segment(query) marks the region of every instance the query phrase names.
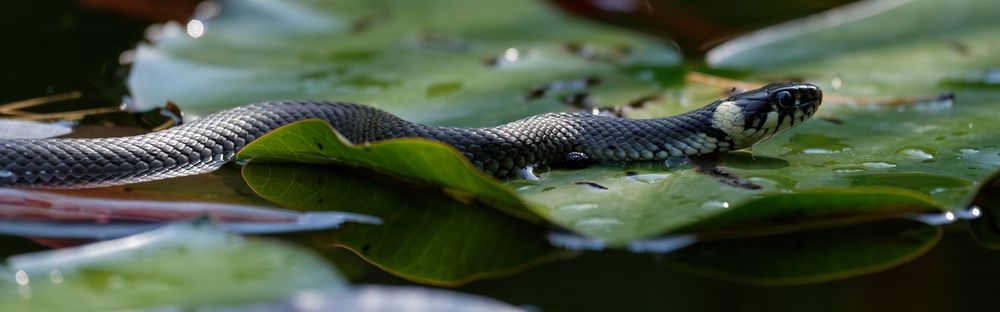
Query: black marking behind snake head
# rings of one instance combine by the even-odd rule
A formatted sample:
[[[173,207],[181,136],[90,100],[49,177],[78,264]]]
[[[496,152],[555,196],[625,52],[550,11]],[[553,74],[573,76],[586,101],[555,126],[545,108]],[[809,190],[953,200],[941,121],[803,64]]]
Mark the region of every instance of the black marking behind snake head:
[[[761,88],[737,94],[719,102],[714,116],[716,126],[730,136],[737,142],[737,148],[746,148],[771,136],[800,124],[815,113],[822,101],[822,91],[815,85],[803,83],[781,83],[768,85]]]

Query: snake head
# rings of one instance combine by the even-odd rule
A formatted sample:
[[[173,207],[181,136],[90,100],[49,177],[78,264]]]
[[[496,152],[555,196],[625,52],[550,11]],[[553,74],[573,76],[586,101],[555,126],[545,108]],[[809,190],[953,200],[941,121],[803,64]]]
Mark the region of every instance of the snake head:
[[[815,85],[804,83],[777,83],[765,86],[761,88],[737,94],[718,102],[713,115],[714,124],[730,138],[735,145],[733,149],[740,149],[749,147],[774,135],[800,124],[813,115],[821,104],[822,98],[822,91]]]

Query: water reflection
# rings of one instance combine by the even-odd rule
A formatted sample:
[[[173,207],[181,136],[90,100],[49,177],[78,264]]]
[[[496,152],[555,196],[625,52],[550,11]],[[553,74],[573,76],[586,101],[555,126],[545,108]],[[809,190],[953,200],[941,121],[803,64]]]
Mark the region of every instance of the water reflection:
[[[514,62],[518,60],[520,56],[520,53],[518,49],[514,48],[509,48],[504,51],[503,57],[506,62]]]
[[[15,280],[18,284],[23,286],[28,284],[30,280],[28,274],[23,270],[18,270],[15,274]]]
[[[52,270],[49,275],[49,277],[50,281],[54,284],[61,284],[64,280],[63,273],[59,270]]]
[[[189,36],[193,38],[199,38],[204,34],[205,30],[205,26],[201,21],[196,19],[192,19],[187,23],[186,27],[186,31]]]

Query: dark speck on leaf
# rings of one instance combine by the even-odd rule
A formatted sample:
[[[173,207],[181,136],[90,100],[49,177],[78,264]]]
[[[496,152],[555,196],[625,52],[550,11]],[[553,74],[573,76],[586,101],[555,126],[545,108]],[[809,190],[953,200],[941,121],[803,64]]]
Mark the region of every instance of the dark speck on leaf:
[[[319,150],[323,150],[324,148],[324,147],[321,142],[316,142],[316,145]]]
[[[485,59],[483,62],[484,65],[492,67],[495,67],[499,65],[499,57],[492,57]]]
[[[650,102],[652,102],[660,99],[662,97],[659,95],[647,95],[633,100],[627,103],[626,106],[632,108],[641,108]]]
[[[964,43],[960,41],[956,40],[953,40],[949,42],[952,49],[959,54],[964,56],[965,55],[969,55],[970,53],[970,48]]]
[[[553,186],[548,186],[550,187],[546,187],[541,190],[544,192],[548,192],[553,190],[556,188]]]
[[[839,125],[845,124],[844,123],[844,121],[840,119],[832,117],[822,117],[818,119],[834,124]]]
[[[542,86],[541,86],[531,89],[526,96],[525,99],[529,101],[535,100],[542,97],[547,93],[549,89],[549,85],[547,84]]]
[[[696,169],[697,172],[714,177],[721,183],[734,187],[752,190],[762,189],[760,186],[736,176],[720,167],[701,167]]]
[[[630,55],[633,51],[633,47],[626,45],[620,45],[616,47],[616,52],[622,57]]]
[[[366,244],[362,246],[361,251],[363,254],[368,252],[370,250],[371,246],[370,244]]]
[[[374,15],[367,15],[355,21],[350,27],[350,32],[353,34],[359,34],[364,32],[370,29],[376,19]]]
[[[130,192],[134,191],[134,189],[130,187],[125,187],[121,190],[124,192]]]
[[[562,102],[576,108],[583,109],[589,109],[595,107],[595,105],[592,101],[589,93],[585,92],[577,92],[568,95],[562,99]]]
[[[587,185],[591,187],[603,190],[608,190],[608,188],[604,186],[594,182],[586,181],[576,181],[578,182],[574,182],[574,184],[579,185]]]
[[[573,54],[586,59],[592,59],[596,57],[596,54],[591,46],[575,42],[564,43],[563,47],[566,51]]]
[[[626,171],[625,174],[627,176],[635,176],[639,174],[637,171]]]

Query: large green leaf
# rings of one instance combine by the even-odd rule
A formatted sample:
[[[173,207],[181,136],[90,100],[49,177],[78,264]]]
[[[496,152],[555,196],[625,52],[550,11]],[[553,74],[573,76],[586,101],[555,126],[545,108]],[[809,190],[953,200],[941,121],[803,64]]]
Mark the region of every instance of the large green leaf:
[[[575,254],[552,248],[545,239],[545,229],[482,206],[462,204],[433,189],[412,187],[404,184],[381,181],[370,176],[333,167],[297,164],[264,164],[253,162],[244,167],[244,175],[253,189],[264,198],[287,207],[306,211],[327,210],[348,211],[373,215],[382,219],[383,223],[378,225],[347,225],[338,230],[324,232],[314,235],[312,240],[320,249],[337,246],[346,248],[386,271],[411,280],[433,285],[455,285],[486,277],[508,274],[541,262]]]
[[[923,216],[929,218],[936,214],[941,214],[940,207],[931,197],[922,194],[904,190],[867,188],[830,191],[811,191],[788,194],[774,194],[752,199],[730,211],[708,217],[686,226],[680,231],[691,233],[700,233],[705,239],[714,239],[735,235],[772,234],[807,228],[824,227],[882,220],[889,218],[915,218]]]
[[[1000,2],[985,0],[960,0],[944,2],[929,0],[863,2],[791,23],[764,29],[721,45],[708,53],[708,63],[719,67],[749,69],[762,73],[785,75],[803,75],[828,86],[834,77],[839,77],[843,87],[840,92],[868,95],[888,95],[901,92],[928,92],[938,88],[943,79],[978,80],[982,78],[982,74],[997,64],[990,56],[1000,48],[1000,43],[993,35],[998,27],[994,12],[1000,10]]]
[[[659,92],[649,77],[620,69],[623,64],[675,65],[681,58],[673,48],[641,35],[564,16],[539,1],[515,0],[501,2],[449,0],[371,2],[357,0],[349,1],[224,1],[221,15],[203,21],[204,35],[192,39],[180,25],[168,24],[153,45],[139,46],[128,82],[134,98],[132,109],[144,110],[163,105],[168,99],[180,104],[187,113],[198,115],[246,103],[279,99],[326,99],[357,102],[376,106],[410,120],[451,125],[482,125],[562,109],[558,95],[573,91],[583,91],[584,86],[563,83],[537,99],[528,99],[531,90],[549,83],[599,77],[598,86],[588,89],[599,102],[617,106]]]
[[[344,283],[339,274],[313,253],[279,243],[258,239],[247,239],[218,231],[209,225],[177,224],[138,235],[78,247],[20,255],[9,258],[6,266],[0,266],[5,277],[0,282],[0,311],[74,311],[119,310],[174,306],[182,308],[272,300],[284,297],[301,289],[340,289]]]
[[[858,224],[842,227],[818,229],[792,234],[713,241],[694,245],[669,256],[668,264],[698,273],[725,279],[757,284],[783,285],[819,282],[849,277],[886,269],[906,262],[926,252],[939,240],[941,230],[937,227],[911,220],[885,220],[877,222]]]
[[[361,145],[353,145],[339,134],[326,122],[318,120],[307,120],[287,125],[254,141],[239,152],[237,158],[245,161],[262,162],[283,162],[292,161],[319,164],[337,164],[362,167],[386,174],[427,183],[442,187],[446,192],[461,199],[473,200],[499,208],[513,215],[532,220],[538,219],[517,196],[494,179],[488,177],[473,167],[469,161],[451,146],[438,142],[420,139],[400,139]]]
[[[352,100],[380,107],[414,121],[457,126],[488,126],[544,111],[568,110],[558,103],[560,93],[589,92],[600,104],[620,104],[645,95],[661,95],[663,100],[632,111],[632,117],[655,117],[690,110],[721,96],[718,89],[677,83],[685,69],[673,66],[674,53],[634,34],[568,19],[532,1],[466,2],[439,0],[427,2],[391,1],[375,9],[365,1],[341,1],[334,4],[267,2],[228,3],[219,17],[206,20],[206,35],[194,39],[169,26],[156,44],[139,48],[130,81],[138,103],[150,106],[171,98],[197,113],[264,99],[313,98]],[[909,34],[906,40],[885,41],[865,39],[845,50],[839,47],[850,40],[885,30],[879,20],[895,11],[853,18],[862,29],[828,29],[841,35],[834,40],[814,40],[824,27],[806,27],[806,33],[772,35],[783,40],[754,47],[754,59],[778,58],[787,48],[804,46],[837,53],[811,53],[809,58],[781,58],[780,66],[754,66],[711,59],[711,64],[738,67],[746,77],[764,81],[799,77],[822,84],[828,95],[931,95],[955,90],[955,101],[937,101],[897,107],[824,105],[815,119],[753,147],[753,153],[732,153],[721,159],[730,172],[762,187],[759,191],[725,185],[681,162],[600,165],[582,170],[542,170],[539,181],[514,180],[507,183],[521,198],[532,211],[556,224],[612,244],[677,231],[694,222],[725,213],[760,195],[892,186],[933,196],[936,207],[953,210],[966,206],[979,182],[1000,165],[1000,126],[997,106],[1000,93],[988,76],[1000,49],[1000,23],[982,16],[991,10],[964,9],[937,1],[918,0],[900,7],[910,14],[928,16],[946,12],[969,19],[947,17],[946,29]],[[518,61],[484,65],[483,60],[502,56],[509,47],[518,49]],[[802,210],[812,208],[823,195],[795,197]],[[530,91],[545,84],[553,88],[538,100],[529,100]],[[385,170],[386,164],[407,162],[406,156],[366,165]],[[578,86],[585,77],[602,81],[597,87]],[[873,213],[898,206],[887,203],[870,207]],[[433,175],[404,177],[440,183]],[[988,1],[964,0],[965,5],[989,6]],[[620,43],[630,47],[624,56],[613,51]],[[346,164],[361,165],[368,160],[352,158]],[[413,146],[428,145],[419,141],[405,141]],[[312,144],[298,132],[296,140]],[[523,217],[523,210],[506,208]],[[835,77],[843,86],[833,88]],[[291,161],[303,158],[286,154]],[[510,198],[495,203],[514,203]]]

